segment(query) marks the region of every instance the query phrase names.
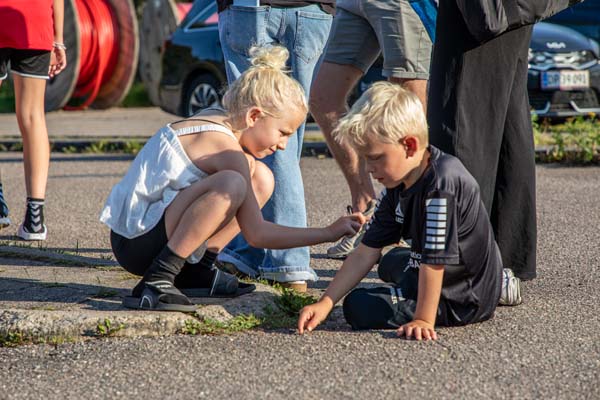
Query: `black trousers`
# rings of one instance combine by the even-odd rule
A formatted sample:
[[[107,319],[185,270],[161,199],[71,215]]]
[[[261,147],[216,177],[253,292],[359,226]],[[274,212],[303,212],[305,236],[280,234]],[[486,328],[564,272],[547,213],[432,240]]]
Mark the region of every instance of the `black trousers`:
[[[405,269],[410,259],[410,249],[402,248],[397,248],[389,251],[380,261],[378,269],[379,278],[390,285],[368,288],[360,288],[352,290],[345,298],[343,304],[343,311],[346,320],[354,330],[374,329],[394,329],[413,320],[416,309],[416,303],[418,292],[418,273]],[[449,317],[449,308],[444,300],[440,298],[436,320],[436,326],[465,325],[455,323],[453,319]],[[466,320],[469,316],[454,312],[455,316]]]
[[[438,14],[436,39],[430,75],[430,84],[428,98],[428,121],[430,128],[430,142],[442,150],[458,157],[480,185],[482,200],[488,212],[500,250],[504,266],[513,269],[516,275],[522,279],[533,279],[536,275],[536,245],[537,239],[536,216],[534,144],[527,90],[528,50],[533,26],[527,26],[504,34],[482,45],[476,43],[469,33],[454,0],[440,1]]]

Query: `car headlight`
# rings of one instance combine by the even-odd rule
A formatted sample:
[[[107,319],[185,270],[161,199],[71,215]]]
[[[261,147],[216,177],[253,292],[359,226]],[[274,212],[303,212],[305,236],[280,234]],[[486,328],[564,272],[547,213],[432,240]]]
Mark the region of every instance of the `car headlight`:
[[[592,51],[586,50],[567,52],[555,53],[540,51],[533,51],[530,49],[528,56],[529,65],[540,68],[559,67],[572,67],[576,68],[580,66],[596,60],[596,56]]]

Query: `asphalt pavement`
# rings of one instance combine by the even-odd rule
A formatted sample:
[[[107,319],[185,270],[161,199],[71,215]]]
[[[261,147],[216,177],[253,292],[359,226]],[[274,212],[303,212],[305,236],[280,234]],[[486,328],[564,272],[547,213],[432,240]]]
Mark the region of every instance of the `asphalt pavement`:
[[[25,196],[21,158],[19,153],[4,153],[0,155],[2,178],[15,225],[0,233],[0,319],[5,328],[23,315],[29,315],[28,323],[77,314],[99,322],[105,316],[139,320],[146,329],[151,318],[165,329],[140,333],[160,336],[112,338],[77,337],[75,343],[18,346],[0,348],[0,399],[43,398],[91,399],[143,397],[147,399],[245,398],[268,399],[295,398],[303,399],[390,398],[599,399],[600,391],[600,322],[597,303],[600,291],[599,212],[597,196],[600,191],[600,169],[547,166],[537,167],[539,235],[538,254],[538,279],[523,283],[524,304],[513,308],[499,308],[493,320],[467,327],[439,329],[440,341],[427,343],[399,340],[389,331],[353,332],[348,329],[338,307],[323,328],[301,337],[293,329],[257,330],[229,335],[177,335],[168,326],[182,322],[161,319],[158,314],[123,311],[118,300],[136,282],[116,267],[110,253],[107,228],[98,222],[98,215],[112,185],[120,179],[130,162],[130,156],[53,154],[48,184],[47,207],[48,242],[23,249],[12,235],[23,212]],[[310,226],[324,225],[343,213],[350,194],[333,159],[302,158]],[[327,245],[313,246],[311,263],[321,279],[310,286],[314,294],[324,289],[342,263],[324,258]],[[372,271],[365,284],[374,284],[376,275]]]

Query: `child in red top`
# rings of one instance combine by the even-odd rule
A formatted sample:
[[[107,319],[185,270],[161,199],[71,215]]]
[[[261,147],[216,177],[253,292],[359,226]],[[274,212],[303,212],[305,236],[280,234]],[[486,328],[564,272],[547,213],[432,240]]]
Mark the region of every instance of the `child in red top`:
[[[49,144],[44,112],[44,98],[47,79],[61,72],[66,66],[65,47],[63,43],[63,28],[64,0],[4,0],[0,6],[0,84],[8,77],[9,64],[13,76],[16,102],[15,109],[23,141],[23,152],[27,198],[27,205],[24,220],[18,227],[18,236],[25,240],[45,240],[47,235],[43,212],[45,194],[49,163]],[[0,182],[0,228],[10,225],[7,206],[2,194],[2,186]]]

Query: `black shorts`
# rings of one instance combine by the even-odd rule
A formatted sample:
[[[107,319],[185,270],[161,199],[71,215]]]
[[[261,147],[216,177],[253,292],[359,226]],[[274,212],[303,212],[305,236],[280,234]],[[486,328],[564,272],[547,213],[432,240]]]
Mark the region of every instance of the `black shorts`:
[[[145,272],[150,266],[152,262],[163,249],[166,245],[168,241],[165,225],[164,214],[158,224],[148,232],[138,237],[131,239],[126,238],[116,233],[111,230],[111,246],[116,259],[121,266],[129,272],[135,275],[143,276]]]
[[[6,48],[0,48],[0,81],[7,78],[10,62],[10,71],[22,76],[44,79],[49,79],[48,74],[51,56],[51,52],[47,50],[29,50]]]

